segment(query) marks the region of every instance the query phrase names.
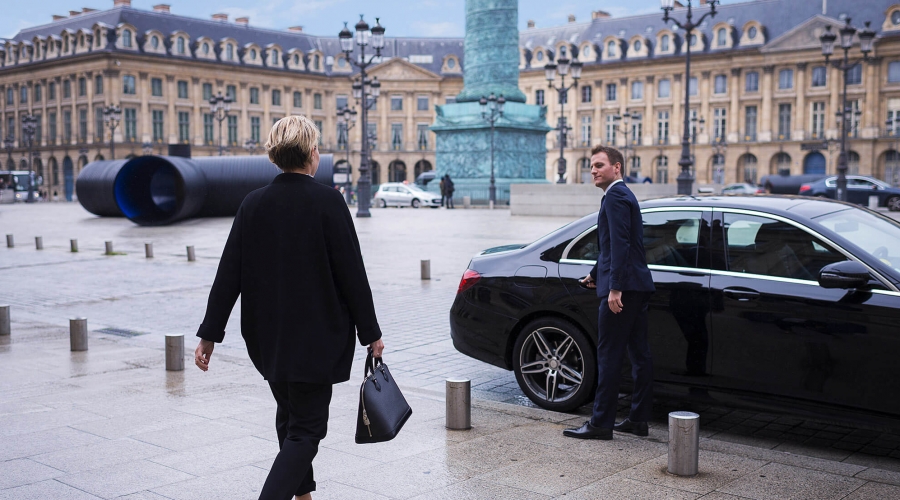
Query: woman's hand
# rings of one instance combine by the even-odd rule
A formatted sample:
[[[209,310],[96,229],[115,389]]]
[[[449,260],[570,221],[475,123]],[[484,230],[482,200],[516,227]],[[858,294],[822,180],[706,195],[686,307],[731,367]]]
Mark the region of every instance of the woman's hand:
[[[378,358],[382,357],[382,354],[384,349],[384,345],[383,340],[379,339],[368,346],[371,351],[372,351],[373,357]]]
[[[198,368],[205,372],[208,368],[209,363],[214,347],[215,343],[209,340],[201,339],[195,351],[195,363]]]

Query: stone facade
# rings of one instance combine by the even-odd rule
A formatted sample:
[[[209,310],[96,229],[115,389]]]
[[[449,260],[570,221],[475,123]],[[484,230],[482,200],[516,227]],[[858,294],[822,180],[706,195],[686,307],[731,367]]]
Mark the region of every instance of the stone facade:
[[[227,154],[251,154],[242,146],[258,132],[261,143],[272,121],[290,113],[303,113],[322,123],[324,152],[334,152],[339,160],[347,153],[336,124],[338,101],[351,96],[352,71],[339,50],[337,37],[311,36],[297,28],[275,32],[221,19],[208,21],[177,16],[158,6],[154,12],[132,9],[128,0],[116,0],[112,10],[85,10],[21,32],[0,45],[0,139],[14,129],[13,148],[2,161],[20,165],[26,154],[21,139],[20,117],[28,112],[40,116],[39,171],[46,180],[45,188],[64,197],[67,177],[73,178],[87,161],[109,157],[109,134],[96,119],[97,110],[112,103],[123,107],[123,121],[115,132],[116,158],[145,151],[164,152],[166,143],[190,143],[195,156],[218,154],[219,123],[205,124],[209,106],[204,93],[235,92],[232,123],[222,122]],[[841,73],[823,63],[817,37],[827,23],[839,28],[842,16],[851,16],[857,25],[869,19],[877,34],[873,64],[863,63],[847,88],[851,99],[862,113],[855,134],[848,139],[852,170],[895,180],[894,153],[900,146],[888,133],[884,121],[900,113],[900,1],[806,0],[760,0],[722,5],[717,16],[703,25],[693,47],[691,110],[706,123],[695,135],[696,176],[699,183],[753,180],[783,168],[797,174],[823,164],[833,173],[837,157],[835,112],[841,103]],[[562,54],[585,63],[580,87],[569,92],[564,114],[573,128],[565,155],[569,166],[567,182],[582,183],[587,171],[581,168],[592,144],[614,142],[625,147],[623,134],[606,133],[610,117],[630,111],[643,117],[627,156],[640,159],[640,175],[674,184],[681,141],[685,78],[680,33],[663,24],[659,14],[612,19],[597,11],[591,21],[519,32],[519,87],[530,104],[546,104],[548,121],[555,124],[561,108],[544,77],[543,65]],[[382,81],[382,95],[372,115],[377,134],[375,183],[413,177],[435,165],[434,134],[426,128],[436,120],[435,106],[454,101],[463,88],[464,47],[462,38],[388,38],[383,62],[371,72]],[[554,132],[547,134],[546,178],[554,181],[558,151]],[[350,163],[357,166],[361,129],[359,124],[349,132]],[[717,134],[728,146],[718,161],[712,144]],[[809,148],[830,138],[830,146],[816,153]],[[672,15],[682,20],[685,10],[677,8]]]

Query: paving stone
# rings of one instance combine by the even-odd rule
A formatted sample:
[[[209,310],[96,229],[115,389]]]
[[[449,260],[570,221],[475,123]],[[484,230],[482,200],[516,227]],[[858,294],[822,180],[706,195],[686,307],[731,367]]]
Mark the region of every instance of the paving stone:
[[[55,480],[46,480],[22,486],[0,490],[0,500],[46,500],[52,498],[56,498],[70,500],[99,500],[100,497],[92,495],[62,483]]]
[[[72,473],[110,466],[124,462],[157,456],[169,452],[164,448],[126,438],[113,440],[106,440],[91,444],[38,455],[30,458],[35,461],[67,473]]]
[[[158,455],[150,459],[152,462],[196,476],[203,476],[218,472],[252,464],[277,455],[278,451],[277,443],[252,436],[242,437],[225,441],[218,441],[211,435],[202,440],[200,445],[185,451]]]
[[[900,498],[900,486],[876,483],[866,483],[845,497],[844,500],[876,500],[895,499]]]
[[[174,469],[162,466],[146,460],[142,460],[118,464],[114,466],[67,475],[60,478],[58,480],[73,487],[104,498],[109,498],[126,495],[189,479],[193,476]]]
[[[812,500],[841,499],[864,484],[863,480],[780,464],[769,464],[718,489],[723,492],[739,495],[760,500],[767,500],[773,498],[807,499]]]
[[[39,463],[29,459],[15,459],[0,463],[0,490],[42,481],[62,476],[63,472]]]
[[[429,491],[471,478],[476,474],[473,470],[458,463],[450,464],[446,462],[423,460],[418,457],[408,457],[382,464],[376,467],[361,471],[355,474],[345,474],[343,478],[334,478],[339,482],[362,490],[371,491],[392,498],[407,498],[419,495]]]
[[[896,486],[900,486],[900,472],[890,471],[874,468],[868,468],[863,470],[854,476],[857,478],[875,482],[891,484]]]
[[[540,500],[549,499],[550,497],[529,491],[476,478],[456,483],[432,490],[412,498],[412,500],[481,500],[485,499],[498,500]]]
[[[59,427],[48,430],[11,436],[0,437],[0,461],[31,456],[72,447],[82,446],[104,440],[104,438],[68,427]]]
[[[650,498],[662,500],[688,500],[700,498],[700,494],[640,481],[629,479],[621,474],[615,474],[565,494],[565,500],[594,500],[599,499],[622,500],[630,500],[642,498]]]
[[[681,477],[668,474],[667,469],[667,456],[662,456],[648,461],[626,470],[622,474],[627,478],[651,483],[701,494],[709,493],[739,478],[753,473],[765,465],[765,461],[752,459],[703,450],[700,450],[699,465],[699,473],[692,477]]]
[[[151,491],[166,498],[177,500],[194,500],[204,498],[209,498],[219,500],[244,500],[258,497],[269,471],[250,466],[244,466],[238,468],[223,471],[184,481],[155,488]]]

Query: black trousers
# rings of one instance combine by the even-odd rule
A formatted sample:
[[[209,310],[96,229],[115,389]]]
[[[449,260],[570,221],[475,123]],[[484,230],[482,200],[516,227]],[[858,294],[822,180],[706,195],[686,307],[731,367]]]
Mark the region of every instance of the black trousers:
[[[626,349],[631,361],[634,388],[629,419],[635,422],[648,422],[652,413],[652,386],[653,382],[652,361],[647,335],[648,325],[648,306],[651,292],[622,291],[623,310],[618,315],[611,312],[608,305],[608,298],[603,298],[600,303],[598,325],[598,381],[591,423],[594,427],[611,428],[615,425],[618,402],[618,394],[622,368],[622,362]]]
[[[312,462],[318,450],[318,444],[326,435],[330,401],[332,394],[332,385],[327,385],[296,382],[270,382],[269,384],[277,403],[276,426],[280,450],[273,464],[260,495],[259,500],[292,500],[294,495],[301,496],[314,491],[316,487],[313,473]]]

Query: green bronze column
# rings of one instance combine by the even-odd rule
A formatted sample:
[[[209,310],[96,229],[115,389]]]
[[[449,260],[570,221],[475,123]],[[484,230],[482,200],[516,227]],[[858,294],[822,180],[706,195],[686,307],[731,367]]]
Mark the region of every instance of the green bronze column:
[[[518,87],[519,69],[519,51],[517,21],[517,0],[466,0],[466,28],[464,52],[464,88],[457,98],[457,102],[471,102],[493,93],[498,96],[503,95],[507,101],[525,103],[525,96]]]

